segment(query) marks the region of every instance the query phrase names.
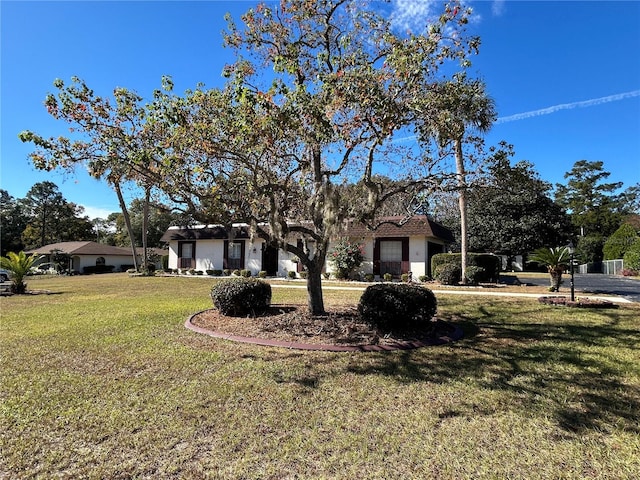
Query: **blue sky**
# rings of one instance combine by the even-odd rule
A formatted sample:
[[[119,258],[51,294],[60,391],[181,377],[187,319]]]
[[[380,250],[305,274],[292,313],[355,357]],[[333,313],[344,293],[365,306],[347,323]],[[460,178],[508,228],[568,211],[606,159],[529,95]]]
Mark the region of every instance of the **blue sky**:
[[[544,180],[563,183],[563,176],[577,160],[603,160],[605,169],[611,172],[610,181],[622,181],[626,188],[640,181],[640,2],[473,1],[469,4],[476,12],[470,29],[482,38],[481,54],[474,59],[471,74],[485,79],[490,95],[495,99],[500,118],[486,138],[489,145],[504,140],[514,145],[517,159],[531,161]],[[56,183],[67,200],[83,205],[91,218],[119,210],[115,195],[110,188],[79,171],[73,176],[35,171],[27,157],[32,147],[19,141],[16,134],[27,128],[45,136],[66,135],[68,126],[50,118],[42,104],[47,93],[54,91],[52,83],[57,77],[67,81],[74,75],[82,77],[97,94],[107,95],[117,86],[126,87],[148,97],[160,84],[161,75],[172,75],[177,93],[193,87],[200,81],[213,88],[222,84],[221,68],[232,61],[229,51],[222,48],[223,15],[228,11],[236,18],[256,3],[252,1],[168,1],[46,2],[1,0],[0,4],[1,32],[1,156],[0,187],[21,199],[33,184],[47,179]],[[393,0],[389,7],[398,28],[419,29],[434,12],[430,1]]]

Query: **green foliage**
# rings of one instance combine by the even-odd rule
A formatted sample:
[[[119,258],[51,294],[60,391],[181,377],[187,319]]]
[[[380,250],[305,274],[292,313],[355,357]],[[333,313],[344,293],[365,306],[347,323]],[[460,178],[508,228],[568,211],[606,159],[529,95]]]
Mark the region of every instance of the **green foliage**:
[[[293,279],[297,278],[297,272],[295,271],[289,271],[288,270],[287,275],[289,279]]]
[[[26,292],[27,285],[24,281],[24,279],[28,274],[31,268],[42,260],[45,257],[27,256],[22,250],[18,253],[12,252],[8,252],[6,257],[0,257],[0,267],[11,272],[12,273],[11,284],[11,291],[16,294],[22,294]]]
[[[489,177],[479,186],[472,186],[468,194],[469,240],[469,251],[490,252],[512,256],[526,253],[546,245],[567,244],[569,235],[573,232],[570,217],[562,207],[551,199],[551,185],[541,179],[531,163],[523,161],[511,165],[510,157],[514,155],[511,145],[504,144],[490,157]]]
[[[366,282],[373,282],[375,278],[375,275],[371,273],[368,273],[364,275],[364,278]]]
[[[336,243],[333,249],[329,254],[329,261],[335,272],[336,278],[343,279],[347,279],[352,271],[361,266],[364,259],[363,245],[351,241],[347,239],[342,239]]]
[[[485,275],[485,271],[483,267],[473,266],[468,266],[465,271],[465,275],[467,283],[472,285],[476,285],[481,282]]]
[[[432,291],[421,286],[404,283],[382,283],[372,285],[367,288],[361,297],[358,306],[358,311],[364,320],[385,329],[403,328],[430,321],[437,311],[437,301]]]
[[[460,265],[456,263],[446,263],[438,266],[433,270],[435,279],[440,283],[444,285],[456,285],[460,282],[462,274],[462,270]]]
[[[169,259],[169,255],[162,255],[161,262],[162,268],[163,270],[167,270],[168,268]]]
[[[208,276],[213,276],[214,272],[214,270],[212,269],[206,269],[205,271]]]
[[[240,269],[235,269],[232,271],[232,275],[235,276],[241,276],[241,272]]]
[[[637,238],[631,246],[626,252],[623,258],[624,267],[631,270],[640,271],[640,238]]]
[[[501,262],[498,256],[490,254],[469,253],[467,256],[467,269],[470,267],[479,267],[483,271],[474,271],[474,276],[477,276],[477,282],[497,282],[500,274]],[[461,268],[461,253],[443,253],[432,256],[431,266],[434,278],[438,279],[438,273],[442,265],[449,264],[454,264]],[[457,281],[461,280],[461,275]]]
[[[429,279],[430,278],[426,275],[420,275],[419,277],[419,281],[422,283],[427,282]]]
[[[386,282],[391,282],[393,279],[393,275],[390,273],[385,273],[383,276],[383,280]]]
[[[267,271],[263,270],[262,270],[258,272],[258,277],[263,279],[267,277]]]
[[[534,251],[529,257],[530,260],[547,266],[547,269],[550,275],[550,291],[559,291],[562,280],[562,273],[569,267],[570,259],[570,253],[568,247],[559,247],[555,248],[541,248]]]
[[[247,278],[247,277],[251,277],[251,271],[247,269],[242,269],[240,272],[240,276]]]
[[[407,283],[409,280],[409,275],[408,273],[405,273],[401,274],[401,280],[402,282]]]
[[[223,279],[215,283],[211,290],[211,296],[214,305],[223,315],[236,316],[258,315],[265,312],[269,308],[271,301],[271,286],[266,282],[262,280],[254,278],[239,277],[233,278]]]
[[[638,233],[632,225],[628,223],[623,223],[606,241],[603,247],[604,260],[614,260],[623,258],[626,252],[634,243],[639,237]]]
[[[231,274],[231,270],[229,269],[223,269],[223,275],[226,276],[230,276]]]
[[[603,161],[596,161],[578,160],[564,176],[567,181],[566,185],[556,184],[556,202],[571,213],[572,224],[580,231],[582,236],[595,236],[609,237],[620,225],[625,215],[630,212],[629,207],[632,203],[633,190],[629,189],[623,194],[614,193],[622,186],[622,182],[605,183],[606,179],[610,176],[610,172],[604,170]],[[602,250],[597,250],[588,261],[598,261],[602,259]]]

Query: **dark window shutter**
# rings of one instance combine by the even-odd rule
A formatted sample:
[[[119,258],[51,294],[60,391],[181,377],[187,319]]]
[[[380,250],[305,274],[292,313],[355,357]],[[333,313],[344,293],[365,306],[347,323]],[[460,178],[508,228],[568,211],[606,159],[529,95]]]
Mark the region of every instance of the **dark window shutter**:
[[[380,275],[380,240],[381,239],[377,238],[374,240],[373,257],[373,274],[376,275]]]

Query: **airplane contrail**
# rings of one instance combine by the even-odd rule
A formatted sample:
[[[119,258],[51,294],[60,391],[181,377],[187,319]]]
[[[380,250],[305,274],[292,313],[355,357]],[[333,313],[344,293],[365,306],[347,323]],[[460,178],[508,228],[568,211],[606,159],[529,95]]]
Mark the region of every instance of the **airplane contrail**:
[[[625,99],[640,96],[640,90],[635,90],[633,91],[582,101],[557,105],[537,110],[526,112],[498,118],[495,123],[503,123],[521,120],[543,115],[554,113],[560,110],[589,107],[601,104],[608,103]]]

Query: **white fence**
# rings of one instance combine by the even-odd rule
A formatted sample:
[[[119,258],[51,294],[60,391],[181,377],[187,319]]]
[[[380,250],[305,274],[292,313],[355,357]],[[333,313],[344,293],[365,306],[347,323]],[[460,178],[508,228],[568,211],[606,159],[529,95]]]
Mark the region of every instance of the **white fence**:
[[[582,274],[585,273],[601,273],[611,275],[620,275],[624,267],[624,263],[622,259],[615,260],[610,260],[601,262],[591,263],[579,265],[578,272]]]

